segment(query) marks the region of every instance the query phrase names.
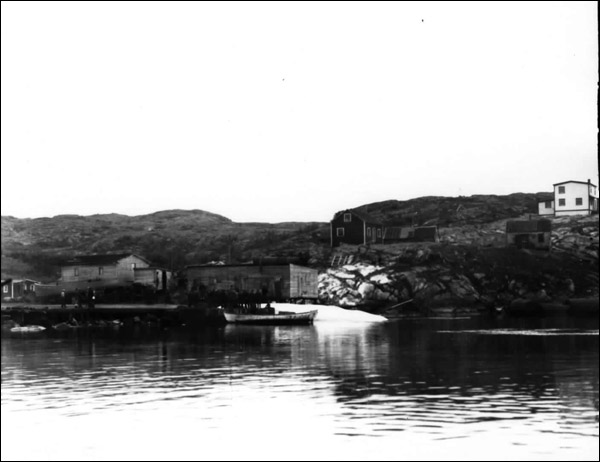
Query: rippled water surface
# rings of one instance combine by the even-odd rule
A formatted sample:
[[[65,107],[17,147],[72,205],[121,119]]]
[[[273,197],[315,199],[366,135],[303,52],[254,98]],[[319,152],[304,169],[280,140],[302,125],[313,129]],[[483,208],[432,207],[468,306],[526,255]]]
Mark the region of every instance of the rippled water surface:
[[[156,328],[54,331],[31,334],[2,333],[2,459],[120,460],[309,459],[388,459],[598,460],[598,378],[599,364],[598,319],[567,319],[523,320],[410,320],[371,325],[317,323],[313,326],[234,326],[161,330]]]

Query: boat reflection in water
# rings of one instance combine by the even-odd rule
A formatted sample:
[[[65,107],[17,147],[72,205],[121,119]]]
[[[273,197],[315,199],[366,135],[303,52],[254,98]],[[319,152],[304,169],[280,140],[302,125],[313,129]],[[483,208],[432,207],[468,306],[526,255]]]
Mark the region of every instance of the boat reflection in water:
[[[598,326],[589,320],[553,319],[542,325],[539,320],[505,321],[502,327],[487,319],[468,320],[420,320],[371,324],[318,322],[303,326],[261,326],[229,324],[215,329],[119,329],[91,331],[45,332],[34,336],[4,335],[2,339],[2,459],[186,459],[197,458],[226,459],[463,459],[467,453],[472,459],[598,459]],[[515,330],[506,335],[493,335],[499,328]],[[56,444],[68,435],[69,444]],[[298,444],[300,437],[311,444]],[[33,433],[37,444],[29,444]]]

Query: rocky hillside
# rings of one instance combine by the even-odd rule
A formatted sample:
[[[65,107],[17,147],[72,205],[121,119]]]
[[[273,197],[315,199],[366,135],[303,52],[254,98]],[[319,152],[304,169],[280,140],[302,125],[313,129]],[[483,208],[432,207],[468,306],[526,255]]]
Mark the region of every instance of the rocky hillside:
[[[133,217],[115,214],[87,216],[64,215],[51,218],[25,219],[2,217],[2,277],[28,277],[47,282],[56,280],[61,261],[78,254],[117,252],[134,252],[145,256],[158,265],[177,269],[189,264],[202,263],[215,260],[241,262],[265,256],[300,257],[309,264],[322,270],[319,290],[323,301],[346,306],[389,306],[411,300],[421,303],[466,303],[493,304],[498,297],[534,296],[544,289],[548,297],[562,297],[573,288],[573,294],[585,296],[598,293],[598,217],[576,219],[562,218],[553,221],[553,252],[539,254],[523,251],[504,249],[504,231],[507,219],[523,217],[536,212],[537,201],[548,198],[542,193],[449,198],[426,197],[405,201],[389,201],[358,207],[388,224],[439,224],[441,243],[436,245],[420,244],[345,248],[333,250],[353,256],[353,264],[347,267],[328,269],[333,254],[329,244],[329,223],[236,223],[226,217],[199,210],[174,210]]]
[[[504,196],[488,195],[475,195],[468,197],[444,197],[430,196],[404,201],[390,200],[382,202],[367,204],[357,208],[357,210],[366,213],[388,225],[437,225],[441,227],[450,226],[476,225],[520,216],[527,213],[537,213],[537,203],[541,200],[548,200],[552,199],[552,193],[539,193],[533,194],[516,193]]]
[[[597,216],[553,219],[552,251],[531,251],[505,247],[502,236],[506,219],[483,225],[470,225],[461,227],[441,228],[441,243],[419,243],[372,246],[343,246],[336,252],[347,257],[348,264],[327,270],[320,275],[319,288],[321,299],[329,303],[347,307],[362,306],[385,309],[383,313],[389,316],[407,309],[420,310],[441,307],[478,307],[485,309],[508,305],[517,300],[544,303],[563,303],[568,299],[598,297],[599,288],[598,277],[599,225]]]
[[[313,254],[318,256],[321,248],[326,247],[329,241],[329,229],[326,223],[236,223],[222,216],[199,210],[171,210],[135,217],[114,214],[89,216],[63,215],[51,218],[21,219],[2,216],[2,277],[27,277],[48,281],[54,280],[61,261],[78,254],[117,252],[132,252],[143,255],[156,264],[173,268],[180,268],[188,264],[207,262],[213,260],[244,261],[265,255],[310,258]]]

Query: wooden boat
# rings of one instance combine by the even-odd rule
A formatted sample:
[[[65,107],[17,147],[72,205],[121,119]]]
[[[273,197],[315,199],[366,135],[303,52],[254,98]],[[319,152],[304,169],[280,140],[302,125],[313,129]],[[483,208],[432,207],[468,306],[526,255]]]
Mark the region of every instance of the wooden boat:
[[[36,332],[40,332],[46,330],[46,328],[42,326],[38,325],[28,325],[24,326],[16,326],[11,328],[10,331],[12,332],[27,333]]]
[[[238,313],[224,312],[224,315],[227,322],[232,323],[261,324],[312,324],[316,315],[317,315],[318,310],[314,310],[310,311],[297,313],[291,312],[280,312],[276,314],[248,313]]]

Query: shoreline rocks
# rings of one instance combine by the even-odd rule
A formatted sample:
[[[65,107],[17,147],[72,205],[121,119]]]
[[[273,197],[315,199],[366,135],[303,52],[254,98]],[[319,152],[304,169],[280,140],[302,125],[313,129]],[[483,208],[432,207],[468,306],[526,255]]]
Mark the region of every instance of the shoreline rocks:
[[[567,309],[589,313],[598,312],[598,221],[596,217],[568,217],[555,219],[553,226],[553,250],[549,252],[494,246],[443,242],[439,243],[410,243],[398,245],[344,246],[333,251],[352,256],[353,264],[326,269],[319,277],[319,297],[321,302],[333,304],[348,308],[363,307],[370,310],[388,311],[398,304],[397,313],[415,311],[426,313],[432,310],[445,308],[469,310],[503,310],[517,312],[541,308],[542,312],[563,312]],[[465,229],[460,229],[453,239],[459,242]],[[579,304],[578,299],[589,300]],[[569,305],[568,300],[577,300]]]

